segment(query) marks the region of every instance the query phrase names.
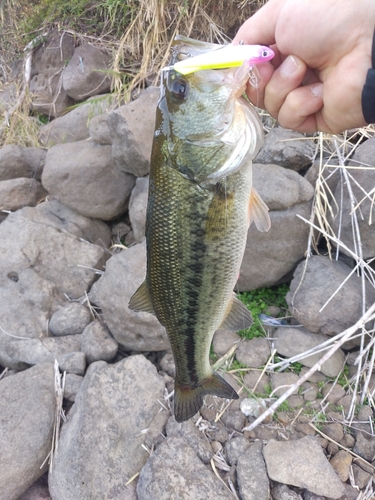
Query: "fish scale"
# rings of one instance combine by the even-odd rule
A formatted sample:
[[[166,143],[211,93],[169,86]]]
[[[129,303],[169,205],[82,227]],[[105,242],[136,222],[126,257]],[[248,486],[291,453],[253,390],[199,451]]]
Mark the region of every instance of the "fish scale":
[[[183,77],[171,69],[164,73],[156,121],[156,128],[152,151],[146,230],[147,248],[147,268],[146,279],[130,300],[129,307],[135,311],[153,312],[166,329],[171,345],[176,367],[175,395],[174,404],[176,421],[181,422],[191,417],[200,409],[205,393],[227,398],[239,398],[233,388],[210,367],[209,352],[214,332],[220,328],[236,331],[252,324],[251,314],[235,296],[234,291],[246,243],[249,223],[253,218],[261,231],[269,228],[268,210],[252,188],[252,158],[259,148],[262,129],[256,114],[243,99],[237,99],[240,86],[244,91],[248,77],[240,68],[216,72],[210,69]],[[238,144],[246,145],[247,151],[238,151]]]

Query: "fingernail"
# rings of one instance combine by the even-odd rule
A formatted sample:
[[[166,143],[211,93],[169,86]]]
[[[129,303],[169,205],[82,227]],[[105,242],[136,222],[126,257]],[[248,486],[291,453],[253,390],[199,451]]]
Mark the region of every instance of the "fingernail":
[[[298,68],[299,66],[296,59],[292,56],[288,56],[285,60],[280,67],[280,72],[282,75],[287,77],[292,75]]]
[[[323,94],[323,84],[321,83],[310,87],[312,92],[314,96],[319,97],[321,97]]]

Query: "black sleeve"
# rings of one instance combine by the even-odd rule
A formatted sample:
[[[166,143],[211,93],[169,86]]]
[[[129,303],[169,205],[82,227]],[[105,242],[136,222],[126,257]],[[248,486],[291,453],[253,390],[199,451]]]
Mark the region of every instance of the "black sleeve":
[[[364,117],[367,123],[375,123],[375,31],[374,33],[372,47],[372,68],[368,70],[365,84],[362,93],[362,99],[361,101],[362,105],[362,109]]]

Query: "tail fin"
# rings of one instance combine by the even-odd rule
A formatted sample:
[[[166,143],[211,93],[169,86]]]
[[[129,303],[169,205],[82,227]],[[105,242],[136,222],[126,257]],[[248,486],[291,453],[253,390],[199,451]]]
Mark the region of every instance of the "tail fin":
[[[216,395],[223,398],[234,399],[238,399],[239,397],[235,390],[219,375],[217,373],[213,372],[211,377],[207,378],[196,388],[190,388],[179,384],[177,379],[175,385],[174,406],[175,420],[180,423],[189,419],[195,415],[200,409],[203,403],[203,399],[206,394]]]

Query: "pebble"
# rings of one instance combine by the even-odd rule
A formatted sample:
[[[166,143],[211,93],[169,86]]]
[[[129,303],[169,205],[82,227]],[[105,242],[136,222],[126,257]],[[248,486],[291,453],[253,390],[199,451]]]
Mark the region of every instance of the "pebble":
[[[49,327],[53,335],[57,336],[81,334],[87,325],[92,321],[92,317],[90,311],[84,306],[78,302],[71,302],[56,311],[51,317],[49,323]]]
[[[108,329],[102,322],[97,320],[90,323],[84,330],[82,334],[81,347],[82,352],[85,352],[87,363],[90,364],[95,361],[103,360],[104,361],[111,361],[116,356],[118,349],[118,342],[113,338]]]
[[[215,354],[219,356],[223,356],[235,345],[242,339],[236,332],[234,332],[227,330],[218,330],[215,334],[213,340],[213,349]]]
[[[327,383],[323,388],[322,393],[324,397],[329,403],[336,405],[339,400],[345,396],[345,390],[338,384],[337,383],[333,385],[332,383]]]
[[[352,457],[351,454],[343,450],[339,450],[330,461],[330,463],[333,468],[341,480],[342,482],[346,482],[349,477],[349,472],[352,461]]]
[[[84,377],[71,373],[67,373],[65,379],[64,394],[64,398],[68,400],[69,401],[74,402],[77,393],[82,384]]]
[[[254,443],[239,457],[237,465],[237,478],[241,500],[269,500],[270,492],[269,480],[262,452],[263,444],[259,441]]]
[[[325,434],[330,438],[340,444],[343,439],[344,435],[344,433],[343,427],[341,424],[337,423],[327,423],[322,426],[322,432]]]
[[[250,441],[241,435],[229,440],[226,444],[225,449],[225,453],[227,458],[227,462],[231,465],[236,465],[239,458],[250,446]]]
[[[273,396],[278,397],[282,396],[288,389],[289,391],[290,386],[298,382],[299,377],[295,373],[289,372],[285,372],[277,373],[271,373],[271,381]],[[298,392],[298,388],[295,388],[292,394],[296,396]]]
[[[266,391],[270,386],[270,379],[268,375],[264,373],[260,379],[261,371],[255,370],[251,370],[245,374],[243,381],[244,386],[251,391],[253,391],[257,394],[265,395]]]
[[[259,368],[267,363],[268,360],[271,353],[270,348],[269,342],[264,338],[254,338],[250,340],[245,340],[238,345],[236,352],[236,359],[241,363],[248,367],[253,368]]]
[[[267,405],[264,400],[260,399],[245,398],[241,401],[240,405],[240,409],[245,416],[247,417],[252,416],[256,418],[267,408]]]
[[[359,466],[356,464],[352,464],[354,480],[355,485],[362,489],[366,487],[368,483],[371,478],[371,474],[365,471]]]

